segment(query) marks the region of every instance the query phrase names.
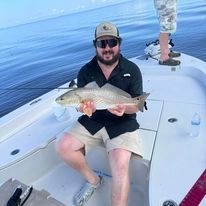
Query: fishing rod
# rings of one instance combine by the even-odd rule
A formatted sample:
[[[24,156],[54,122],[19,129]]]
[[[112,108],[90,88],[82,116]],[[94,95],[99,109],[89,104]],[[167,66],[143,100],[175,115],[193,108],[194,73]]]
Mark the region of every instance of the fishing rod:
[[[9,88],[0,88],[0,91],[11,91],[26,90],[51,90],[58,89],[56,90],[63,89],[69,89],[76,86],[77,85],[75,81],[73,80],[69,83],[68,87],[25,87]]]
[[[62,89],[68,89],[71,87],[41,87],[37,88],[33,87],[27,87],[29,88],[25,87],[20,87],[22,88],[0,88],[1,91],[11,91],[26,90],[48,90],[59,89],[57,90]]]
[[[54,90],[66,90],[70,89],[74,87],[76,87],[77,84],[76,84],[75,80],[71,80],[68,86],[69,87],[36,87],[38,88],[32,87],[27,87],[11,88],[0,88],[0,95],[2,95],[6,94],[10,91],[14,91],[15,93],[15,91],[30,90],[30,91],[33,90],[33,91],[42,90],[48,91],[49,89],[49,91]],[[2,94],[1,92],[2,90]]]

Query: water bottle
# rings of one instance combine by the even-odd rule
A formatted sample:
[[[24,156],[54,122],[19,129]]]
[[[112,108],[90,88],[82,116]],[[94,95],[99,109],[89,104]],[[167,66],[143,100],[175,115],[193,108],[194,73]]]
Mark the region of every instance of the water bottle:
[[[200,115],[197,113],[196,113],[192,116],[191,123],[191,130],[190,135],[191,137],[195,137],[199,135],[200,130],[200,126],[201,120]]]

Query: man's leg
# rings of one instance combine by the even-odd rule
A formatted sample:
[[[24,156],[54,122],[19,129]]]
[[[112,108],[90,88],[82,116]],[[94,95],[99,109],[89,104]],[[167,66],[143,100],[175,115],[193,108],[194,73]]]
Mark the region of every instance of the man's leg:
[[[161,50],[160,59],[161,61],[165,61],[169,59],[170,58],[169,55],[170,52],[168,44],[169,36],[169,34],[167,33],[160,33],[159,39],[160,45],[160,52]]]
[[[95,137],[90,134],[82,125],[77,122],[75,126],[67,131],[66,132],[62,138],[57,142],[57,150],[59,154],[66,163],[75,169],[81,174],[82,174],[87,181],[73,197],[73,201],[74,205],[79,206],[83,206],[91,197],[95,191],[97,189],[102,185],[103,179],[95,173],[93,171],[89,166],[86,161],[85,156],[85,151],[86,151],[90,148],[96,145],[100,145],[102,141],[97,134]]]
[[[175,66],[180,65],[181,62],[178,60],[173,59],[172,57],[179,57],[180,55],[180,53],[175,53],[170,51],[168,43],[169,39],[169,33],[164,33],[160,32],[159,38],[160,46],[160,52],[161,52],[159,60],[159,64],[162,65]]]
[[[110,139],[106,131],[104,133],[105,139],[104,139],[107,151],[109,155],[110,169],[111,167],[112,177],[112,206],[127,206],[128,204],[128,198],[130,185],[129,170],[129,165],[132,153],[142,156],[143,155],[142,148],[142,141],[140,136],[138,130],[135,130],[135,131],[122,134],[120,136]]]
[[[112,206],[127,206],[128,204],[128,198],[130,182],[129,177],[129,165],[131,154],[132,153],[128,151],[123,149],[114,149],[109,152],[109,159],[112,175],[112,192],[111,196]]]
[[[67,133],[65,133],[63,137],[58,141],[57,146],[57,150],[61,158],[69,165],[83,175],[88,182],[94,185],[96,185],[100,180],[98,176],[91,170],[86,161],[84,154],[84,144],[77,139],[75,138],[71,135]]]

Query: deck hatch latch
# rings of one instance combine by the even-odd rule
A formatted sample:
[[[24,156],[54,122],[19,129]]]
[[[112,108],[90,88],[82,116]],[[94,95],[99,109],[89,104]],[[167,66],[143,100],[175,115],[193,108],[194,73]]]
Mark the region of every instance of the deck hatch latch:
[[[9,154],[11,155],[15,155],[19,153],[20,151],[20,149],[15,149]]]
[[[176,118],[169,118],[168,121],[170,123],[174,123],[178,121],[178,119]]]

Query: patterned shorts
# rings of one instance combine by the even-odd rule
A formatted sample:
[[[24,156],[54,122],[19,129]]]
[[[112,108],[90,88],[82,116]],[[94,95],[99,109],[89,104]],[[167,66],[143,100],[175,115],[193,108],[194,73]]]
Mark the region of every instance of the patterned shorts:
[[[177,10],[176,8],[177,0],[154,0],[154,3],[158,18],[160,26],[160,32],[165,33],[174,33],[176,30],[177,22]]]

